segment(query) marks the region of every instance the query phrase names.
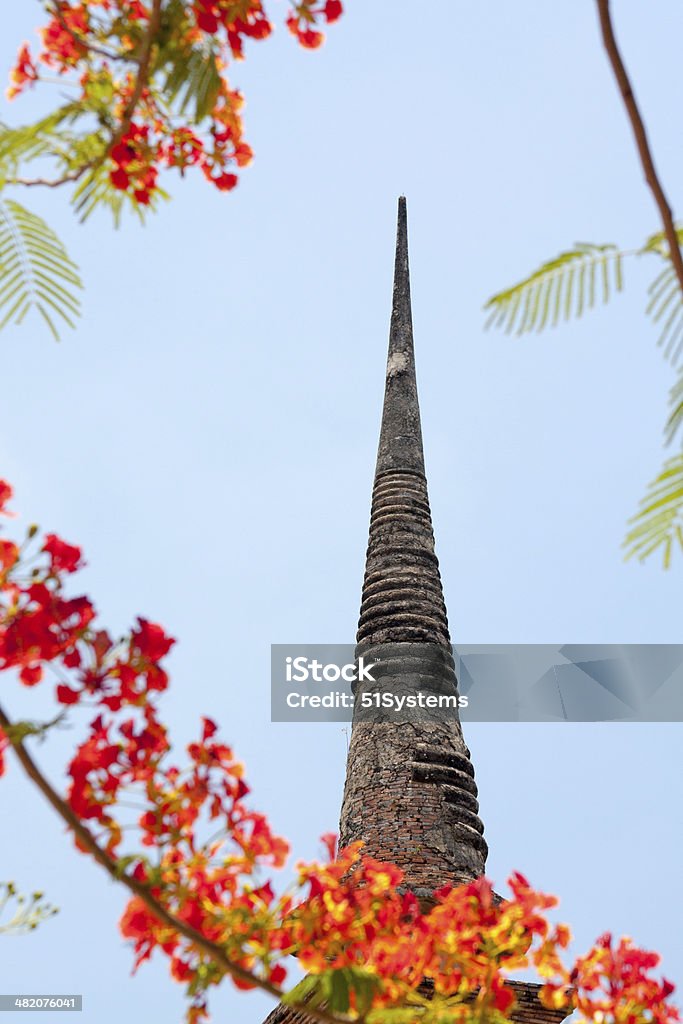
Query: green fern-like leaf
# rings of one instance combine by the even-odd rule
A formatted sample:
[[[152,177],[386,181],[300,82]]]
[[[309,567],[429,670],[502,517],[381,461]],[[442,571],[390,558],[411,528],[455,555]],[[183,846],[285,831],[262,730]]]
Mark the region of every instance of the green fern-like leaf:
[[[69,102],[45,117],[32,124],[12,128],[0,122],[0,187],[17,175],[21,166],[44,157],[55,157],[67,166],[77,137],[65,127],[78,117],[78,106]]]
[[[608,301],[612,291],[621,291],[623,287],[623,259],[626,254],[614,245],[596,245],[589,243],[577,243],[574,248],[545,263],[537,270],[514,286],[491,297],[483,308],[491,312],[485,326],[501,327],[508,333],[514,332],[518,335],[540,330],[549,325],[556,326],[562,317],[567,320],[574,316],[580,317],[586,308],[594,307],[599,294],[603,303]]]
[[[106,206],[111,210],[115,226],[119,226],[126,197],[126,193],[114,189],[111,184],[109,176],[109,170],[101,163],[96,163],[92,169],[85,174],[74,190],[72,197],[72,202],[83,223],[100,204]]]
[[[96,161],[94,167],[85,174],[74,190],[72,197],[74,208],[80,215],[81,222],[85,222],[97,207],[106,207],[111,211],[115,226],[119,227],[124,209],[127,205],[137,216],[141,223],[145,222],[146,212],[154,212],[157,208],[160,200],[169,200],[169,194],[158,186],[147,208],[136,202],[128,193],[115,189],[111,184],[108,166]]]
[[[666,261],[666,266],[648,288],[649,301],[646,311],[661,328],[658,345],[663,348],[665,357],[675,365],[683,348],[683,294],[676,274],[670,259],[669,246],[664,231],[659,231],[649,237],[640,252],[644,254],[653,253],[658,255]],[[683,246],[683,226],[676,226],[676,233],[679,244]]]
[[[679,378],[670,391],[670,399],[671,411],[665,429],[666,440],[669,444],[674,438],[679,429],[683,426],[683,369],[679,374]]]
[[[657,344],[664,349],[665,357],[675,364],[683,348],[683,294],[674,267],[669,262],[648,288],[649,301],[645,312],[652,317],[653,321],[662,327]]]
[[[183,115],[192,103],[194,106],[194,119],[199,122],[210,113],[214,106],[221,87],[221,78],[216,63],[216,55],[209,49],[205,50],[193,49],[189,53],[184,49],[168,55],[168,69],[164,89],[169,101],[179,100],[178,111]]]
[[[626,558],[636,557],[642,561],[659,548],[663,548],[663,562],[665,569],[670,566],[673,550],[677,544],[683,549],[683,452],[666,462],[662,471],[649,486],[648,492],[642,501],[638,513],[629,521],[631,528],[623,544],[627,550]]]
[[[56,322],[63,321],[74,328],[74,319],[80,315],[80,301],[76,293],[82,286],[76,265],[72,262],[59,238],[43,220],[14,201],[8,199],[0,202],[0,318],[0,330],[10,322],[21,323],[31,309],[35,308],[44,319],[55,339],[60,339]]]

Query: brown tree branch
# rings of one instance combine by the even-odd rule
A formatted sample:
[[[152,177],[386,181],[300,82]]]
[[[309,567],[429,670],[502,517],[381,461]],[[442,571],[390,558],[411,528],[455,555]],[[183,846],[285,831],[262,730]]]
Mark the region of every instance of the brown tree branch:
[[[597,0],[598,9],[604,47],[607,53],[631,124],[646,181],[652,192],[660,214],[669,248],[670,257],[678,279],[681,290],[683,293],[683,259],[671,209],[656,171],[644,123],[637,104],[631,83],[617,44],[611,19],[610,0]]]
[[[279,1001],[285,994],[281,989],[260,978],[230,959],[221,946],[206,938],[199,932],[177,918],[155,899],[148,886],[128,874],[117,869],[117,863],[99,845],[92,834],[62,797],[56,792],[26,749],[21,739],[12,737],[14,725],[0,705],[0,727],[8,737],[24,771],[67,825],[80,844],[107,873],[113,880],[120,883],[143,902],[155,917],[174,931],[180,934],[212,959],[217,965],[234,978],[253,985]],[[342,1024],[351,1018],[334,1015],[322,1009],[297,1004],[293,1009],[322,1024]],[[363,1024],[363,1018],[357,1018],[354,1024]]]
[[[26,187],[31,187],[38,186],[50,188],[55,188],[68,183],[78,181],[87,170],[92,166],[92,161],[73,171],[68,173],[57,179],[35,178],[24,178],[20,177],[7,179],[7,183],[13,185],[20,185]]]
[[[143,91],[148,82],[152,52],[156,36],[160,26],[162,0],[153,0],[148,27],[144,37],[133,91],[124,110],[120,126],[113,135],[109,148],[109,152],[128,131]]]

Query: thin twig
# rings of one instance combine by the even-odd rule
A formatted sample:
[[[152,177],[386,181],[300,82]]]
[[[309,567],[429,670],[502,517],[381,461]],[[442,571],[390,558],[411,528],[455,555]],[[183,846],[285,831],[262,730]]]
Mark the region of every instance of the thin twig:
[[[55,188],[68,183],[78,181],[82,175],[92,166],[93,161],[83,165],[76,170],[72,171],[57,179],[35,178],[20,178],[22,177],[8,179],[7,183],[13,185],[20,185],[25,187],[42,186],[42,187]]]
[[[656,171],[644,123],[637,104],[631,83],[620,53],[616,40],[611,19],[609,0],[597,0],[603,42],[611,64],[632,128],[646,181],[652,192],[661,217],[672,263],[675,269],[681,290],[683,293],[683,259],[671,209]]]
[[[119,882],[144,903],[156,918],[168,927],[183,936],[195,946],[210,957],[215,963],[234,978],[253,985],[279,1001],[285,994],[281,989],[260,978],[230,959],[225,953],[222,947],[206,938],[199,932],[174,916],[154,898],[149,887],[125,872],[118,870],[116,862],[98,844],[89,829],[85,826],[67,803],[60,797],[40,770],[20,739],[12,737],[14,726],[0,705],[0,727],[6,733],[24,771],[67,825],[82,846],[115,882]],[[322,1009],[296,1004],[291,1008],[322,1024],[341,1024],[350,1018],[331,1014]],[[363,1024],[363,1018],[358,1018],[354,1024]]]

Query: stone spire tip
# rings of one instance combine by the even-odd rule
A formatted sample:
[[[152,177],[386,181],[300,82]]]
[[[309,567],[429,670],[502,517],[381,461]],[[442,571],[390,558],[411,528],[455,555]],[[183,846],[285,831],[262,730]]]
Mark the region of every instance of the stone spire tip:
[[[403,470],[424,473],[423,450],[415,368],[409,269],[406,196],[399,196],[392,310],[386,377],[385,395],[376,474],[391,470]]]

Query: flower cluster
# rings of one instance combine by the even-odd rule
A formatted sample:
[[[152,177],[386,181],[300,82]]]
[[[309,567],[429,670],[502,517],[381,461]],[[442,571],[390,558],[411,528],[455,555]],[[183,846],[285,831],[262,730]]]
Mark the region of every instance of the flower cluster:
[[[266,937],[290,901],[273,903],[271,887],[254,884],[253,876],[267,867],[281,868],[288,853],[288,844],[274,833],[265,817],[244,804],[249,793],[243,767],[217,735],[216,723],[204,717],[198,740],[187,745],[185,768],[167,763],[171,745],[158,711],[158,698],[167,688],[169,678],[163,664],[175,642],[160,625],[140,616],[130,633],[115,642],[107,631],[96,627],[96,611],[88,598],[65,596],[70,577],[84,565],[80,549],[51,533],[38,543],[36,528],[31,528],[23,545],[4,539],[0,540],[0,669],[15,669],[22,684],[33,687],[53,674],[55,699],[63,714],[80,708],[91,713],[87,732],[68,765],[67,803],[110,859],[128,866],[134,879],[147,883],[158,902],[183,922],[231,950],[234,962],[278,985],[286,971],[271,960]],[[198,1020],[204,1008],[203,988],[219,981],[225,972],[206,973],[206,958],[177,933],[168,933],[140,899],[133,898],[124,912],[120,930],[134,943],[138,965],[158,947],[169,956],[172,977],[193,986],[192,1016]],[[0,514],[7,515],[13,488],[0,479]],[[0,731],[0,774],[9,737]],[[132,820],[124,820],[122,805],[139,807]],[[248,949],[259,938],[261,957]],[[124,836],[132,842],[121,851]],[[200,973],[207,985],[195,984]]]
[[[47,5],[49,20],[41,31],[41,48],[34,57],[26,43],[21,47],[7,94],[11,99],[41,78],[41,69],[55,71],[77,90],[76,97],[62,109],[70,124],[95,118],[100,127],[94,134],[90,122],[79,139],[71,139],[71,157],[65,158],[61,147],[54,148],[57,162],[67,160],[63,180],[95,181],[99,172],[106,172],[105,183],[113,192],[125,195],[135,207],[148,206],[160,192],[159,172],[175,167],[181,174],[195,166],[222,192],[237,185],[237,171],[250,163],[253,153],[243,137],[242,95],[230,87],[225,71],[231,61],[244,59],[246,40],[264,40],[273,30],[261,0],[203,0],[165,5],[159,0],[60,0]],[[303,47],[317,48],[325,38],[318,25],[335,22],[343,14],[341,0],[305,0],[294,5],[285,22]]]
[[[41,543],[32,527],[23,545],[0,540],[0,668],[13,670],[25,686],[37,686],[51,671],[56,677],[55,697],[62,716],[81,710],[92,716],[68,766],[67,803],[116,875],[134,890],[120,921],[121,934],[133,944],[136,968],[156,952],[167,957],[172,978],[188,987],[190,1024],[207,1017],[207,991],[229,975],[239,988],[261,986],[279,993],[288,975],[287,960],[293,954],[308,975],[304,994],[325,1006],[329,1021],[403,1011],[407,1006],[431,1021],[509,1021],[516,1005],[510,975],[532,967],[545,984],[540,995],[547,1006],[576,1012],[588,1024],[674,1024],[680,1018],[670,999],[674,986],[653,974],[660,958],[624,939],[615,944],[607,934],[571,966],[564,965],[570,929],[547,918],[557,899],[533,889],[520,873],[509,878],[510,895],[501,901],[486,878],[435,892],[428,908],[403,886],[402,870],[365,854],[359,842],[337,853],[335,836],[323,836],[327,855],[321,863],[298,864],[296,884],[279,895],[262,872],[283,867],[289,845],[272,830],[264,815],[248,807],[244,768],[218,734],[216,722],[203,717],[198,738],[186,747],[185,765],[170,763],[171,746],[158,706],[169,681],[164,662],[175,642],[160,625],[140,617],[127,635],[114,643],[107,630],[96,628],[92,602],[65,594],[71,577],[83,565],[81,549],[49,533]],[[0,515],[7,515],[12,488],[0,479]],[[0,734],[0,755],[18,737],[14,723]],[[83,831],[75,844],[87,853]]]
[[[157,849],[159,863],[154,868],[146,857],[136,857],[133,877],[150,885],[159,903],[176,918],[228,952],[233,963],[248,971],[259,971],[261,978],[278,985],[287,973],[280,965],[270,963],[267,938],[285,905],[275,902],[271,885],[253,885],[254,872],[267,866],[282,867],[288,852],[288,843],[274,834],[264,816],[245,807],[244,797],[250,792],[243,778],[243,766],[234,759],[231,749],[213,738],[217,727],[210,719],[204,719],[201,740],[189,746],[190,768],[183,773],[175,766],[149,776],[145,789],[148,809],[141,815],[142,845]],[[119,925],[123,936],[133,941],[137,967],[159,947],[170,959],[170,976],[188,984],[196,995],[210,984],[218,984],[225,975],[189,940],[160,922],[139,897],[130,900]],[[205,1000],[199,995],[190,1007],[195,1020],[205,1011]],[[201,827],[209,821],[215,838],[201,842]]]
[[[628,1024],[645,1019],[657,1024],[672,1024],[679,1020],[679,1014],[669,999],[675,988],[667,979],[655,979],[651,973],[659,964],[660,958],[656,953],[638,948],[629,938],[622,938],[615,944],[609,932],[600,937],[587,955],[579,958],[565,980],[574,987],[576,1008],[584,1021],[598,1021],[607,1024]],[[551,1001],[558,989],[551,986],[548,995]]]
[[[504,983],[511,972],[535,965],[540,974],[555,972],[559,950],[567,947],[571,935],[565,925],[551,926],[543,912],[556,904],[556,899],[533,890],[519,873],[510,877],[511,898],[501,902],[485,877],[456,888],[446,887],[434,893],[434,906],[424,913],[413,893],[402,890],[403,873],[395,866],[362,854],[362,844],[355,843],[327,865],[299,865],[299,883],[307,898],[293,909],[272,944],[296,954],[301,965],[313,975],[333,970],[361,971],[382,985],[377,987],[373,1005],[386,1007],[406,1004],[426,981],[431,983],[429,1001],[436,995],[460,1000],[462,1013],[471,1012],[473,1002],[482,1013],[493,1010],[506,1015],[514,1006],[514,992]]]
[[[302,46],[311,49],[317,49],[324,42],[324,34],[314,26],[321,20],[328,24],[339,19],[343,12],[342,3],[338,0],[324,0],[320,3],[310,2],[297,4],[287,19],[286,23],[289,30],[298,40]]]

